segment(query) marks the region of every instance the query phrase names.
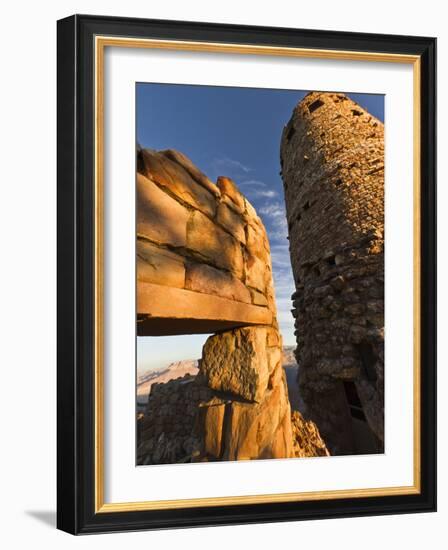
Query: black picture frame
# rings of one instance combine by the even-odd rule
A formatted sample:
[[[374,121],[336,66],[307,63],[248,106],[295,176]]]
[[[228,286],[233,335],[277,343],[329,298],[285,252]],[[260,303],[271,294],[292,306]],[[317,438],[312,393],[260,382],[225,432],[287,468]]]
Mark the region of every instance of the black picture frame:
[[[57,404],[58,426],[57,490],[58,494],[57,527],[73,534],[136,530],[379,515],[435,511],[436,507],[436,124],[436,38],[261,27],[79,15],[57,21],[58,152],[57,156],[58,198],[58,294],[58,361]],[[94,202],[95,152],[94,108],[95,104],[94,40],[97,35],[298,48],[388,53],[420,56],[420,89],[421,105],[420,118],[421,244],[420,333],[421,343],[420,492],[416,494],[362,497],[319,500],[148,510],[97,512],[95,508],[95,380],[94,375],[95,285],[95,206]]]

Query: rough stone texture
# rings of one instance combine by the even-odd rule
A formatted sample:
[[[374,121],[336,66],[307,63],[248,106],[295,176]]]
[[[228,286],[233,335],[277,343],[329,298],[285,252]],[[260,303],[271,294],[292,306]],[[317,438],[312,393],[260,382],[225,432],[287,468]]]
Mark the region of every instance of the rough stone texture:
[[[137,330],[139,335],[186,334],[219,332],[208,339],[204,347],[198,375],[151,386],[146,412],[138,424],[139,444],[136,458],[139,464],[293,457],[298,443],[293,436],[289,399],[282,363],[282,340],[278,330],[269,244],[265,228],[251,205],[229,178],[219,177],[216,186],[180,152],[170,150],[161,152],[139,149],[137,153],[138,178],[137,295]]]
[[[187,375],[180,379],[172,380],[164,384],[154,384],[151,389],[145,414],[139,418],[138,433],[137,464],[155,464],[228,460],[246,460],[264,458],[287,458],[297,456],[320,456],[311,443],[307,442],[307,447],[302,447],[299,439],[295,438],[291,424],[291,412],[284,378],[280,376],[280,383],[267,388],[261,403],[253,403],[232,399],[224,394],[217,394],[207,387],[200,376],[194,377]]]
[[[314,92],[307,95],[297,106],[283,133],[281,147],[281,160],[290,242],[290,250],[296,290],[292,296],[296,330],[300,389],[305,405],[304,415],[315,422],[332,454],[350,454],[354,452],[382,452],[384,448],[384,173],[384,125],[343,94]]]
[[[233,402],[230,407],[228,431],[232,436],[229,440],[229,444],[226,448],[223,458],[227,460],[247,460],[259,458],[288,458],[293,456],[293,442],[290,418],[291,413],[288,398],[283,385],[279,385],[267,391],[262,402],[254,406],[243,402]]]
[[[255,404],[231,398],[223,393],[217,394],[205,385],[203,378],[189,375],[161,384],[154,384],[150,393],[145,414],[139,414],[137,464],[152,464],[232,460],[246,460],[262,458],[314,457],[330,455],[315,424],[310,421],[305,421],[298,411],[291,411],[287,396],[286,383],[283,367],[279,366],[272,375],[262,401]]]
[[[260,230],[260,225],[252,223],[248,223],[246,227],[246,245],[248,250],[250,254],[258,258],[265,262],[269,260],[270,254],[269,247],[269,243],[267,239]],[[262,238],[260,241],[260,236]]]
[[[211,262],[218,267],[234,272],[237,277],[241,278],[243,273],[243,260],[241,247],[237,240],[213,222],[199,211],[195,211],[189,221],[188,227],[187,244],[187,248],[203,256],[205,260]]]
[[[292,420],[293,444],[293,448],[294,456],[298,458],[316,456],[330,456],[330,455],[315,423],[311,421],[306,421],[299,411],[293,411],[291,416]]]
[[[223,451],[223,431],[225,416],[226,404],[217,397],[213,397],[209,402],[203,403],[200,409],[196,428],[199,438],[203,442],[203,446],[200,454],[218,459],[221,458]]]
[[[218,188],[220,189],[222,195],[228,198],[229,200],[227,203],[228,205],[233,207],[238,212],[244,212],[246,208],[245,201],[244,197],[239,191],[235,183],[229,178],[220,176],[217,181]]]
[[[190,215],[188,210],[170,196],[162,191],[155,183],[141,174],[137,174],[137,235],[145,237],[158,243],[175,247],[181,247],[186,246],[187,238],[187,223]]]
[[[255,289],[250,288],[250,291],[252,302],[255,305],[268,306],[268,301],[265,295],[261,292]]]
[[[273,321],[273,314],[269,309],[207,293],[197,292],[140,281],[137,288],[137,308],[141,314],[138,318],[138,335],[152,334],[153,336],[157,335],[207,333],[243,325],[270,325]],[[174,330],[176,326],[181,328],[180,332]],[[140,328],[139,324],[144,324],[144,328]],[[180,321],[177,325],[174,321]],[[162,323],[166,320],[167,324]],[[170,324],[172,329],[170,333]]]
[[[178,151],[174,150],[165,150],[160,152],[162,154],[166,157],[182,166],[190,175],[195,181],[204,187],[216,197],[220,197],[221,194],[219,189],[213,182],[193,164],[191,160],[183,154]]]
[[[185,284],[185,266],[183,257],[168,250],[157,246],[141,239],[137,241],[137,269],[139,281],[150,282],[177,288],[184,288]]]
[[[270,266],[265,262],[264,262],[254,255],[248,253],[246,263],[247,270],[246,275],[246,283],[247,285],[256,289],[262,293],[265,293],[266,287],[266,271],[269,270],[270,272]]]
[[[232,232],[233,236],[244,244],[246,239],[245,234],[245,223],[243,218],[229,206],[222,202],[218,206],[217,218],[217,222],[223,227],[229,231]]]
[[[260,458],[287,458],[293,456],[293,437],[291,423],[291,413],[285,376],[281,361],[281,338],[275,328],[251,327],[238,329],[209,337],[203,349],[203,354],[200,362],[198,379],[208,387],[216,391],[226,408],[220,415],[222,420],[220,452],[219,456],[210,451],[212,445],[204,443],[199,459],[214,460],[246,460]],[[216,431],[216,419],[214,411],[210,411],[212,416],[201,417],[200,431],[205,434]],[[206,406],[216,406],[216,402],[211,402]]]
[[[201,452],[195,460],[248,460],[264,458],[288,458],[294,456],[294,445],[299,446],[294,440],[291,424],[291,413],[286,386],[286,381],[282,367],[280,363],[271,375],[266,389],[259,403],[253,403],[242,400],[229,399],[228,394],[221,394],[221,402],[224,409],[221,408],[219,413],[214,411],[216,407],[216,397],[202,406],[209,407],[207,415],[201,415],[198,427],[199,432],[208,433],[215,430],[221,435],[220,444],[203,444]],[[216,429],[215,423],[217,415],[222,422],[221,429]],[[302,453],[307,452],[300,447]]]
[[[219,297],[255,306],[243,311],[236,304],[231,313],[225,303],[223,324],[214,325],[215,331],[247,324],[272,324],[275,307],[273,298],[271,264],[267,234],[259,217],[231,179],[220,177],[215,185],[182,153],[172,150],[158,152],[151,150],[137,149],[137,267],[138,325],[139,335],[169,334],[169,324],[163,321],[169,317],[173,305],[168,288],[186,289],[200,296],[184,295],[176,309],[183,311],[174,318],[192,320],[188,333],[206,332],[206,321],[210,320],[210,315],[203,314],[204,296]],[[182,333],[185,324],[177,322],[172,324],[174,334]],[[157,295],[151,294],[149,284],[160,285]],[[242,311],[241,318],[235,316],[236,311]],[[211,297],[210,304],[217,304]]]
[[[201,211],[205,214],[213,217],[216,211],[216,197],[208,189],[203,186],[203,181],[199,182],[194,179],[182,164],[172,160],[165,155],[148,149],[140,150],[140,162],[138,171],[158,184],[170,194],[185,203]],[[188,157],[183,156],[185,160]]]
[[[207,384],[212,389],[223,392],[228,392],[249,401],[261,401],[267,388],[270,371],[270,364],[268,358],[267,338],[266,329],[259,327],[246,327],[215,335],[208,338],[204,346],[202,357],[199,364],[199,369]]]
[[[143,418],[140,422],[140,436],[137,451],[137,464],[160,464],[184,462],[191,462],[195,455],[199,456],[202,449],[202,443],[199,437],[195,436],[195,425],[197,421],[197,414],[200,401],[209,401],[212,397],[211,391],[206,388],[195,383],[195,377],[187,375],[180,379],[172,380],[163,384],[154,384],[151,389],[146,410]]]
[[[187,265],[187,271],[185,284],[185,288],[193,291],[212,294],[233,300],[246,303],[253,303],[257,305],[267,306],[267,300],[264,304],[261,299],[252,301],[251,291],[237,278],[230,273],[215,268],[205,264],[192,263]]]

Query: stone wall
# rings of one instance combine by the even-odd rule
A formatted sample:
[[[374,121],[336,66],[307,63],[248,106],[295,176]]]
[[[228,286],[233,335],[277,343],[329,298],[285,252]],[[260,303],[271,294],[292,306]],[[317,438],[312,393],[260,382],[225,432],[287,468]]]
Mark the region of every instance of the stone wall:
[[[200,455],[201,444],[200,437],[196,433],[195,426],[198,409],[201,400],[208,401],[212,396],[212,392],[205,387],[195,383],[195,376],[187,375],[182,378],[173,380],[162,384],[154,384],[151,389],[145,414],[140,422],[139,431],[139,444],[137,450],[137,463],[145,465],[150,464],[162,464],[192,461]]]
[[[137,464],[141,465],[269,458],[328,456],[328,451],[315,424],[310,421],[305,421],[299,412],[289,410],[284,384],[277,384],[275,378],[284,376],[283,369],[277,367],[266,388],[265,397],[260,403],[253,403],[224,392],[217,392],[208,387],[200,376],[189,375],[161,384],[154,384],[151,389],[145,414],[138,420],[138,431]]]
[[[142,464],[152,464],[228,460],[245,460],[261,458],[286,458],[294,455],[294,445],[291,421],[291,413],[282,366],[277,364],[261,389],[257,382],[256,364],[251,374],[252,379],[247,383],[242,376],[238,385],[229,384],[229,369],[224,362],[218,369],[225,382],[216,379],[219,390],[209,386],[205,368],[197,377],[188,376],[161,384],[154,384],[150,392],[146,411],[140,426],[140,443],[137,450],[137,463]],[[230,335],[241,340],[258,338],[257,328],[231,330]],[[223,359],[223,354],[230,353],[230,347],[222,346],[218,336],[212,338],[212,347]],[[246,388],[258,389],[258,402],[252,399],[256,395],[247,395]],[[209,360],[210,345],[203,353],[203,361]],[[246,365],[245,357],[238,356],[241,364]],[[256,351],[252,349],[254,361]]]
[[[138,151],[137,166],[137,290],[138,335],[202,333],[213,332],[231,327],[253,325],[275,325],[275,307],[269,244],[264,226],[249,201],[241,194],[232,180],[222,177],[214,184],[192,164],[190,160],[179,152],[170,150],[159,152],[146,149]]]
[[[252,206],[230,178],[220,177],[215,185],[181,153],[169,150],[160,152],[138,149],[137,156],[137,326],[140,336],[203,333],[216,333],[207,339],[199,365],[199,373],[194,380],[184,379],[154,386],[151,391],[146,412],[139,426],[138,464],[268,458],[286,458],[295,456],[290,407],[285,376],[282,366],[282,340],[278,329],[269,244],[265,228]]]
[[[349,454],[355,452],[382,452],[384,445],[384,133],[383,124],[343,94],[314,92],[307,95],[296,107],[282,135],[281,159],[290,243],[290,251],[296,288],[292,297],[297,341],[296,357],[299,364],[299,386],[305,405],[304,415],[315,421],[332,454]]]

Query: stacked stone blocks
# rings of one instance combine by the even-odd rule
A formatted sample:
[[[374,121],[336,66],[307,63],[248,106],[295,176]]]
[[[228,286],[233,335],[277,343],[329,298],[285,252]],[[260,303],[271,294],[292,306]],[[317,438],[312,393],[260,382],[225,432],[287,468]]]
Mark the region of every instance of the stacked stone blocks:
[[[138,331],[140,335],[213,332],[204,346],[196,379],[169,382],[165,388],[153,386],[141,428],[142,440],[138,450],[139,463],[149,463],[291,457],[294,453],[290,405],[281,360],[282,342],[277,323],[269,243],[265,228],[252,206],[230,178],[219,177],[216,186],[183,155],[176,151],[155,151],[139,148],[137,155],[137,297]],[[176,413],[178,409],[186,414],[181,421]]]
[[[145,149],[138,151],[137,196],[137,266],[138,288],[137,301],[139,335],[152,334],[156,318],[163,318],[160,308],[155,312],[151,309],[155,304],[150,295],[162,291],[153,284],[180,290],[171,292],[172,300],[167,316],[183,318],[185,313],[176,314],[176,307],[179,301],[188,303],[190,314],[190,329],[194,333],[195,319],[200,320],[205,310],[204,303],[197,294],[208,295],[211,308],[222,312],[222,321],[245,325],[250,323],[271,325],[274,321],[272,313],[275,309],[269,243],[264,226],[247,199],[241,194],[232,180],[222,177],[214,184],[181,153],[172,150],[159,152]]]
[[[291,256],[296,288],[292,297],[297,341],[296,357],[299,365],[299,382],[301,394],[306,405],[305,415],[315,421],[332,454],[349,454],[360,451],[352,419],[353,411],[366,421],[374,435],[370,450],[380,452],[384,449],[384,128],[382,123],[343,94],[314,92],[307,95],[297,106],[283,133],[281,145],[281,162],[286,204]]]

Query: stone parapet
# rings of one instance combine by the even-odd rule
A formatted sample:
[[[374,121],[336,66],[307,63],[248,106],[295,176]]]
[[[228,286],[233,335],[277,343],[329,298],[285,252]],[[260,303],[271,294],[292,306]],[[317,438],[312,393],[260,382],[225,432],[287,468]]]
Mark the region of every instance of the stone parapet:
[[[137,156],[137,298],[138,329],[140,335],[160,335],[163,326],[169,335],[169,325],[162,320],[170,316],[192,320],[189,332],[204,325],[203,321],[210,319],[211,310],[218,307],[219,298],[237,303],[232,307],[223,301],[223,315],[228,327],[233,320],[235,327],[247,324],[273,324],[275,314],[275,303],[272,290],[272,268],[266,231],[256,212],[231,179],[220,177],[215,185],[183,154],[172,150],[158,152],[139,148]],[[174,293],[178,303],[172,302],[172,287],[190,292]],[[158,286],[156,296],[149,291],[151,283]],[[204,298],[210,295],[210,309]],[[183,313],[173,315],[173,307]],[[157,326],[157,319],[161,319],[160,327],[152,329]],[[240,303],[252,306],[243,308]]]

